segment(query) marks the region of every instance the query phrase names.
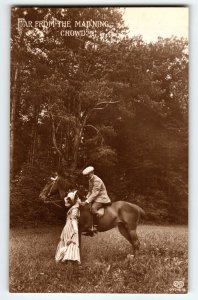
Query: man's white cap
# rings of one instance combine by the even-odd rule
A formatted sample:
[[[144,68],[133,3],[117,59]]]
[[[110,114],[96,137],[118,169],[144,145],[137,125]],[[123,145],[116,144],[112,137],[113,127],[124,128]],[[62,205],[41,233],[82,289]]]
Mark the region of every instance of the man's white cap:
[[[90,166],[86,168],[85,168],[82,173],[83,175],[87,175],[94,171],[94,167]]]

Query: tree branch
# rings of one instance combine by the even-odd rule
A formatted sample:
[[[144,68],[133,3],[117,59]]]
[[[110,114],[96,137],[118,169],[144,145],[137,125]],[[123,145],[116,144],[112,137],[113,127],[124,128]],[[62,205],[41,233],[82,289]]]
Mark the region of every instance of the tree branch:
[[[121,101],[114,101],[110,102],[101,102],[96,104],[96,106],[95,108],[94,106],[91,110],[91,111],[96,110],[103,110],[109,106],[111,104],[119,103]],[[105,106],[103,107],[98,107],[97,106],[104,105],[105,103]]]
[[[109,104],[113,104],[121,102],[119,101],[114,101],[110,102],[102,101],[104,102],[100,102],[97,104],[95,105],[100,105],[107,104],[103,107],[93,107],[88,111],[83,112],[82,116],[81,131],[81,135],[83,131],[85,126],[89,126],[87,125],[86,124],[86,123],[89,118],[91,114],[94,110],[104,110]],[[94,125],[89,125],[92,126]],[[103,140],[104,142],[104,139]]]
[[[109,105],[104,106],[106,107],[100,108],[92,108],[92,110],[90,111],[97,110],[103,110]]]
[[[105,144],[104,143],[104,138],[99,129],[94,126],[90,124],[86,124],[88,125],[85,125],[85,127],[89,127],[94,129],[97,133],[98,134],[96,135],[101,137],[101,145]],[[93,139],[88,139],[91,140]]]
[[[56,133],[57,133],[60,126],[62,120],[60,120],[56,127],[56,131],[55,129]]]
[[[94,129],[97,133],[99,133],[99,129],[94,126],[90,124],[86,124],[88,125],[85,125],[85,127],[90,127]]]
[[[96,104],[96,106],[103,105],[104,104],[108,104],[106,105],[118,103],[121,101],[112,101],[108,102],[104,101],[105,102],[100,102]]]

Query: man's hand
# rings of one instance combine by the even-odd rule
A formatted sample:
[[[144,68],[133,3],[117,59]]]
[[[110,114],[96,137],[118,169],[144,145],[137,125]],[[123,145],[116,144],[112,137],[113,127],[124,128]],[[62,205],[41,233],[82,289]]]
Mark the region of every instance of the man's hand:
[[[84,206],[89,204],[89,203],[86,199],[85,202],[81,202],[81,206]]]

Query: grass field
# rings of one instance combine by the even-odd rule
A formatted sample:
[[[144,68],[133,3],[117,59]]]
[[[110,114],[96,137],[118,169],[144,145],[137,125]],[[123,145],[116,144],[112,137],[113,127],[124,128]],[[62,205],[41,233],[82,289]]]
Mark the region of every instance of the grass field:
[[[55,292],[102,293],[187,293],[187,227],[181,226],[153,226],[141,225],[138,229],[138,233],[141,244],[141,248],[135,259],[127,258],[127,254],[131,253],[131,246],[119,233],[116,229],[103,233],[99,233],[94,238],[83,236],[82,241],[82,266],[76,266],[64,263],[55,263],[54,256],[56,248],[62,228],[60,227],[52,227],[36,229],[12,229],[10,236],[10,292],[47,292],[51,293]]]

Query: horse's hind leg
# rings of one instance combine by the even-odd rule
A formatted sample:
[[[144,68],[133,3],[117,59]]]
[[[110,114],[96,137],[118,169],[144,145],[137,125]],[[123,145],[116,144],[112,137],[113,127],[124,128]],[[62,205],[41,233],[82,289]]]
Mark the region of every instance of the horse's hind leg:
[[[138,250],[139,250],[140,246],[140,241],[139,243],[138,237],[136,231],[136,229],[128,229],[128,233],[130,236],[132,243],[134,251],[134,253],[135,255],[135,251]]]
[[[140,249],[139,248],[140,244],[137,236],[136,230],[129,230],[125,224],[123,223],[118,223],[118,228],[121,234],[129,241],[132,246],[132,250],[134,255],[135,255],[135,251]]]

